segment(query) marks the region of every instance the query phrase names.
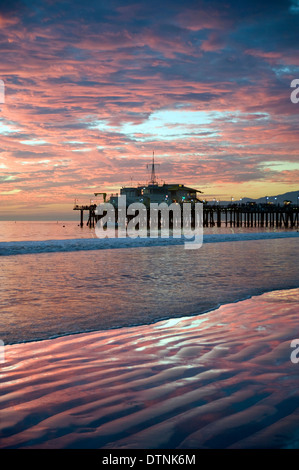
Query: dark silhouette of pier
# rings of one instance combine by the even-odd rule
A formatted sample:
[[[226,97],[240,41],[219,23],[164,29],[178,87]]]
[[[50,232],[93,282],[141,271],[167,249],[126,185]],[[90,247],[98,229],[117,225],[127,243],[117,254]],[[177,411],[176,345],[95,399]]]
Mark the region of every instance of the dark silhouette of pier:
[[[250,205],[244,204],[230,204],[226,206],[214,205],[207,204],[203,206],[203,227],[255,227],[268,228],[268,227],[289,229],[298,228],[298,215],[299,211],[298,206],[294,205],[254,204]],[[105,215],[100,216],[95,213],[97,205],[94,204],[90,205],[75,205],[73,209],[80,212],[80,226],[83,227],[84,223],[84,212],[88,212],[88,217],[86,225],[90,227],[94,227],[99,219]],[[191,225],[194,225],[194,208],[191,212]],[[173,219],[170,212],[169,224],[171,229]],[[117,209],[115,209],[115,222],[118,218]],[[148,214],[148,221],[150,221],[150,210],[147,208]],[[127,216],[128,220],[135,217],[136,216]]]

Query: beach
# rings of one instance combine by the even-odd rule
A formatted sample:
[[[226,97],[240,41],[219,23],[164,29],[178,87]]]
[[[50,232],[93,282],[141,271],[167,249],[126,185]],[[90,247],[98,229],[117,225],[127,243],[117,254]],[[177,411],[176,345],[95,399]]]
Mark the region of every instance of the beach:
[[[65,336],[50,340],[5,346],[5,361],[1,370],[1,448],[85,448],[138,449],[291,448],[298,448],[299,441],[298,424],[299,413],[298,366],[291,361],[291,341],[298,336],[298,312],[299,288],[268,293],[239,302],[222,306],[218,309],[199,316],[165,320],[155,324]]]
[[[90,230],[81,230],[72,223],[50,223],[45,227],[24,222],[12,238],[13,223],[6,223],[0,242],[0,279],[1,307],[0,330],[0,368],[1,394],[0,449],[223,449],[298,448],[298,365],[292,341],[298,338],[298,233],[293,231],[216,230],[205,233],[203,246],[197,250],[186,250],[180,241],[166,240],[105,240],[95,240]]]

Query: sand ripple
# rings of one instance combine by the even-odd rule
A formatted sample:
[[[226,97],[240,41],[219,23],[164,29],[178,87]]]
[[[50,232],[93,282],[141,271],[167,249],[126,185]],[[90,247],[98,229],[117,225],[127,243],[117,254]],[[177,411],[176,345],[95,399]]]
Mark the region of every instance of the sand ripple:
[[[291,341],[299,336],[298,325],[299,289],[274,292],[233,304],[225,305],[214,311],[200,316],[164,321],[152,325],[67,336],[45,341],[5,346],[5,363],[0,364],[1,395],[0,448],[138,448],[150,449],[167,448],[260,448],[299,447],[298,421],[299,417],[298,365],[291,362]]]

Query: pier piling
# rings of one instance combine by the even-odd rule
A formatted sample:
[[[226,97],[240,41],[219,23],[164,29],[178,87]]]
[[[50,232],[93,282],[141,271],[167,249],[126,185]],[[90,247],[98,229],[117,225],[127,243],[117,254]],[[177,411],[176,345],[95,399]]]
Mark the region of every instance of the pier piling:
[[[265,206],[261,205],[245,206],[236,205],[220,206],[215,206],[203,205],[203,227],[238,227],[285,228],[298,228],[299,222],[299,211],[298,207],[293,205],[289,206],[283,206],[273,205]],[[95,214],[96,205],[86,206],[81,206],[75,205],[74,210],[80,210],[80,226],[83,227],[84,211],[88,211],[88,217],[87,226],[93,229],[100,217]],[[161,227],[161,217],[159,217],[160,212],[158,212],[158,226]],[[148,209],[148,226],[150,226],[150,212]],[[191,218],[191,225],[194,226],[194,213]],[[169,223],[172,225],[172,217],[170,213]],[[116,211],[116,220],[117,222],[117,209]]]

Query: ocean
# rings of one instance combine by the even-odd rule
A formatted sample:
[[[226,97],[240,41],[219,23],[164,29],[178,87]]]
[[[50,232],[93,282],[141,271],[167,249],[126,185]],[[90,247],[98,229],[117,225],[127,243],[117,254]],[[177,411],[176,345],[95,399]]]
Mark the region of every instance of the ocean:
[[[5,344],[9,344],[46,339],[68,334],[154,323],[163,319],[202,314],[223,304],[234,302],[273,290],[299,287],[299,275],[298,232],[281,230],[215,228],[205,230],[202,248],[187,251],[179,239],[97,239],[94,229],[69,222],[1,222],[0,249],[0,297],[1,301],[0,338]]]

